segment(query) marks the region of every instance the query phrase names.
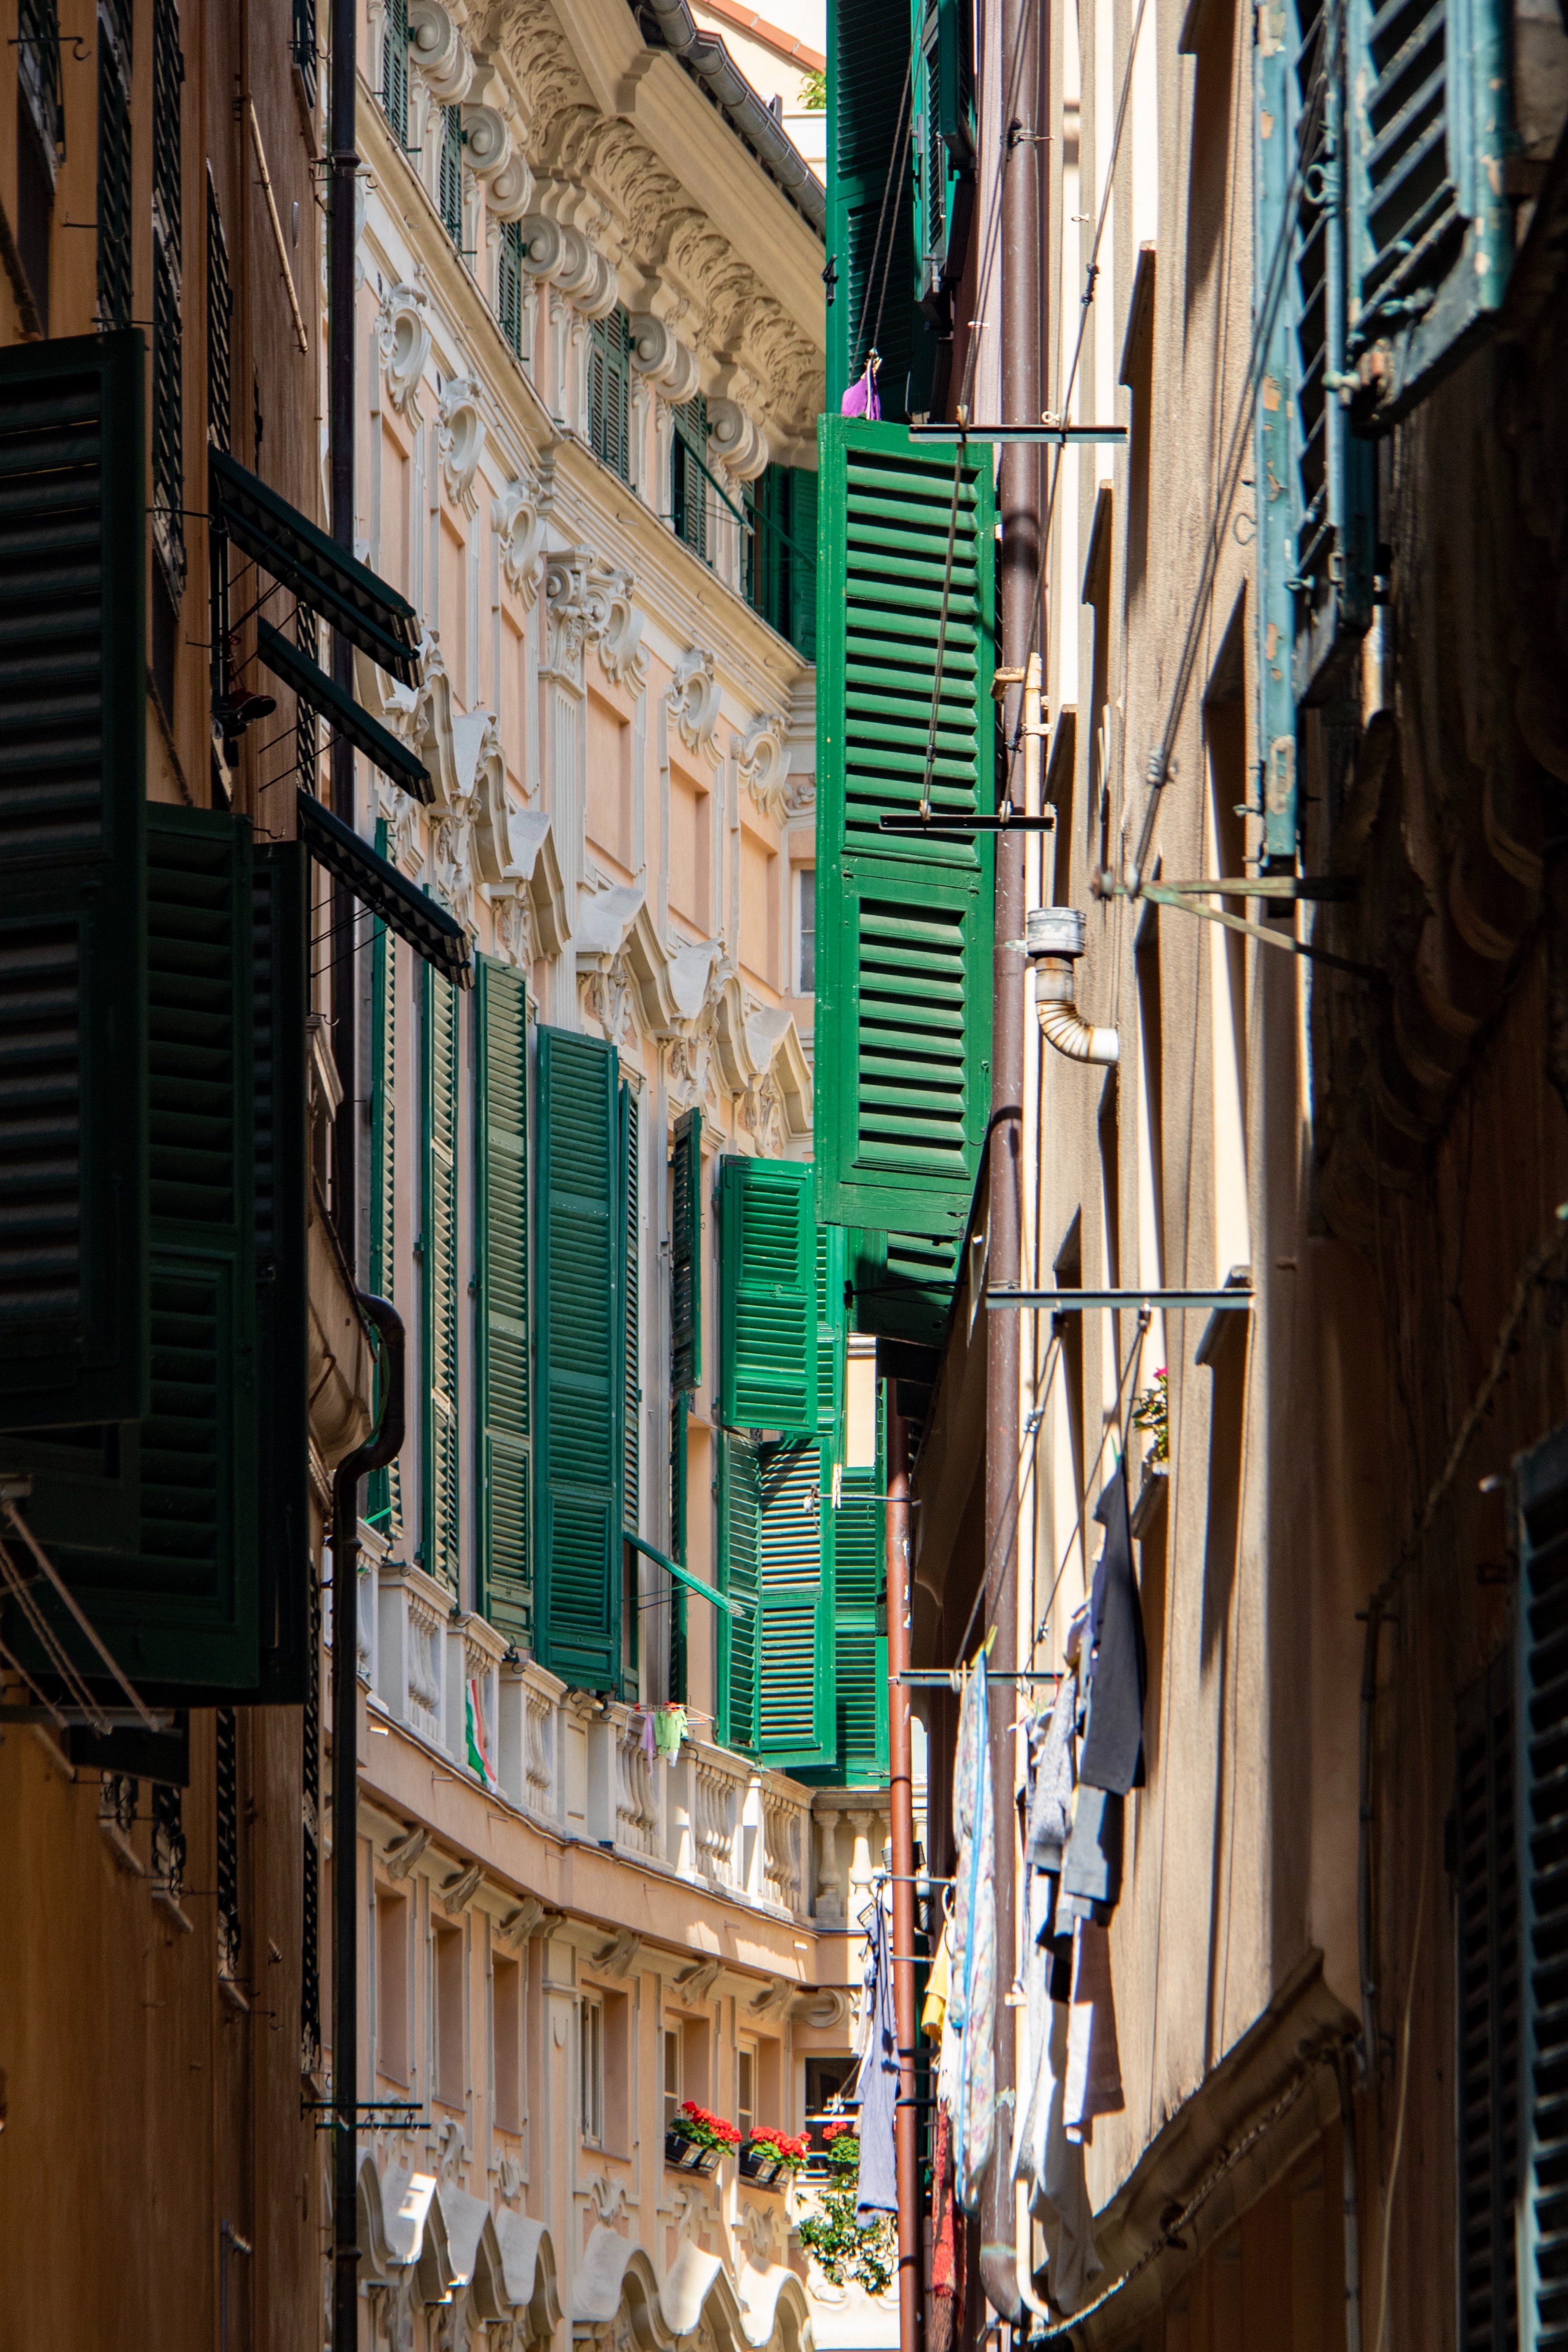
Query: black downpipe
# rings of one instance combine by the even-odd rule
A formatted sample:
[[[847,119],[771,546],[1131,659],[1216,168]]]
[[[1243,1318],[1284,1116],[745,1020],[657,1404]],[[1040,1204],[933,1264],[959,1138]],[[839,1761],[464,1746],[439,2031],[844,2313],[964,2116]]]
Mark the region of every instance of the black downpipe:
[[[358,2339],[357,2110],[358,2061],[357,1719],[358,1716],[357,1538],[359,1480],[391,1463],[402,1448],[405,1422],[404,1326],[395,1307],[383,1298],[359,1291],[355,1302],[381,1340],[382,1418],[374,1435],[340,1463],[333,1475],[332,1714],[333,2000],[332,2019],[334,2317],[333,2346],[353,2352]]]

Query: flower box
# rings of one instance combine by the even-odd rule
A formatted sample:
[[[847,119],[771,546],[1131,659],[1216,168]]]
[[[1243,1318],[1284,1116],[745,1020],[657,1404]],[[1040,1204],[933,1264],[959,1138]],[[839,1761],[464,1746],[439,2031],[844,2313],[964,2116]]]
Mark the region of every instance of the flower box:
[[[668,2129],[665,2135],[665,2163],[672,2167],[706,2176],[716,2172],[721,2151],[718,2148],[705,2146],[673,2129]]]
[[[694,2101],[682,2102],[666,2133],[666,2162],[681,2169],[705,2174],[713,2173],[721,2156],[734,2153],[742,2137],[734,2124],[699,2106]]]
[[[739,2166],[741,2176],[756,2186],[771,2189],[779,2188],[795,2168],[784,2161],[772,2144],[747,2142],[739,2151]]]

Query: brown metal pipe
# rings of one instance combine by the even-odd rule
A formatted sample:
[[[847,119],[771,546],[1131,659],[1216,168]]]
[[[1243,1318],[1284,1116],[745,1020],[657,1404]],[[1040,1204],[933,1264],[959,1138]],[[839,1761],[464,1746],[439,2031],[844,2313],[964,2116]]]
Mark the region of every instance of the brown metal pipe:
[[[900,1679],[910,1663],[909,1472],[907,1424],[894,1404],[895,1386],[889,1381],[885,1559],[888,1635],[890,1822],[891,1826],[893,1990],[900,2066],[895,2141],[898,2208],[898,2261],[900,2352],[919,2352],[923,2339],[923,2256],[915,2061],[916,2013],[914,1847],[911,1745],[908,1689]]]

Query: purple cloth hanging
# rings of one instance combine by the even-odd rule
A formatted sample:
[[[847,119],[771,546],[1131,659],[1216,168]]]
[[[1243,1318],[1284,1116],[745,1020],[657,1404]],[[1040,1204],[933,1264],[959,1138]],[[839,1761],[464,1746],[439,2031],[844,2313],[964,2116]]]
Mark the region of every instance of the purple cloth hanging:
[[[869,421],[879,421],[882,414],[876,377],[877,362],[875,358],[868,363],[864,374],[846,391],[841,401],[841,415],[847,416],[864,416]]]

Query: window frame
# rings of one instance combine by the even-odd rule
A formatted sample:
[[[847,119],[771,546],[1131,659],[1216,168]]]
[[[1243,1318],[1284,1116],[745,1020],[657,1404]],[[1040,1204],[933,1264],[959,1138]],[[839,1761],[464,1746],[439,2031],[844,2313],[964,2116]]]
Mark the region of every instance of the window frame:
[[[602,2152],[605,2148],[605,2001],[601,1994],[584,1992],[579,2005],[579,2126],[583,2145]]]

